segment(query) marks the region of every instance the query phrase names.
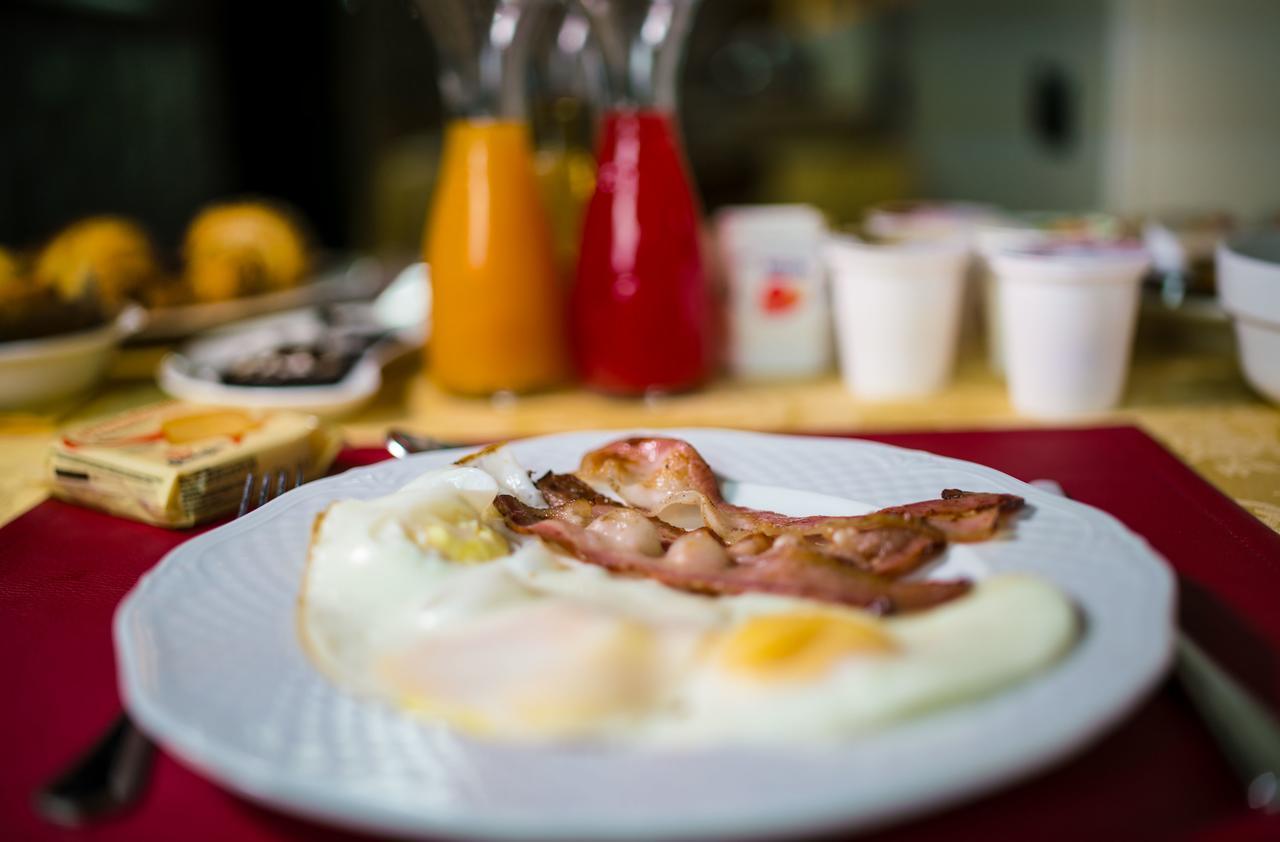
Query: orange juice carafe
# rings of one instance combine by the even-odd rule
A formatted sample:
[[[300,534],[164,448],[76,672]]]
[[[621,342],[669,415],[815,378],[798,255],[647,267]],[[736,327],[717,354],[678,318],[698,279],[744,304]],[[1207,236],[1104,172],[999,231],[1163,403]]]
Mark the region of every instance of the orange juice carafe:
[[[535,17],[546,4],[541,0],[419,0],[418,6],[441,55],[441,88],[458,116],[447,125],[437,185],[427,222],[424,251],[431,274],[433,295],[428,356],[432,378],[446,390],[473,395],[541,390],[563,381],[568,373],[564,323],[564,290],[557,271],[552,234],[539,193],[529,128],[523,116],[522,65]]]

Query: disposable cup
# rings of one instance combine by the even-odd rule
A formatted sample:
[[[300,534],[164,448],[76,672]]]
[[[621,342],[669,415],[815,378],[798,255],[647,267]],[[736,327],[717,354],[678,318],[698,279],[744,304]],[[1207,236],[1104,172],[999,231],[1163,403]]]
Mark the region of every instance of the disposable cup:
[[[971,240],[975,231],[982,226],[998,223],[1005,218],[1003,213],[993,206],[968,202],[937,200],[895,200],[874,205],[867,211],[864,224],[868,233],[881,240],[891,242],[949,239]]]
[[[864,217],[864,229],[877,240],[893,243],[944,240],[961,241],[970,248],[970,256],[961,301],[960,343],[963,348],[971,339],[977,341],[982,331],[983,307],[981,261],[976,258],[977,234],[982,230],[1011,223],[1011,218],[1008,213],[992,205],[950,200],[911,199],[882,202],[869,208]]]
[[[998,252],[990,257],[999,290],[999,327],[1003,336],[1009,393],[1012,404],[1019,413],[1042,418],[1061,418],[1097,413],[1115,406],[1121,398],[1129,366],[1141,280],[1150,262],[1145,250],[1135,247],[1098,245],[1094,246],[1047,246],[1035,250]]]
[[[1042,246],[1077,242],[1094,243],[1115,243],[1129,233],[1122,218],[1108,213],[1090,213],[1082,214],[1053,211],[1034,211],[1014,214],[998,220],[989,220],[978,225],[973,238],[985,312],[986,342],[989,366],[993,372],[1003,376],[1006,371],[1003,336],[999,314],[1001,305],[999,290],[991,265],[992,255],[1009,250],[1027,250]]]
[[[829,238],[825,251],[831,277],[840,368],[845,384],[856,396],[874,400],[906,399],[928,395],[942,389],[950,380],[955,360],[968,251],[965,243],[950,241],[903,242],[891,245],[868,244],[848,237]]]

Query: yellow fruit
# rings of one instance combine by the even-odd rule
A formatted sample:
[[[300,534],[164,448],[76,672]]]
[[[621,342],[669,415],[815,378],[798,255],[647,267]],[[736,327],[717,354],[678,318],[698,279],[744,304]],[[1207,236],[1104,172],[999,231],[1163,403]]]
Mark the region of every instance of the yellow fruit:
[[[34,272],[37,284],[54,288],[63,300],[75,300],[96,292],[105,305],[115,307],[130,297],[136,297],[143,288],[158,279],[160,271],[155,252],[146,233],[138,224],[122,217],[102,216],[85,219],[66,228],[50,241],[38,256]]]
[[[188,228],[184,246],[186,280],[198,301],[211,302],[291,288],[301,283],[310,269],[306,240],[300,229],[286,213],[260,202],[237,202],[210,206],[200,213]]]

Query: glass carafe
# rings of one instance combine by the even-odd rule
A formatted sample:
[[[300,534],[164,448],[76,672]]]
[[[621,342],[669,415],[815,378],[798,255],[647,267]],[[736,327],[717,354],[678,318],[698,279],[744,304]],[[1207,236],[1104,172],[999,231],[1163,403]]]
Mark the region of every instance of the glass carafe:
[[[606,99],[601,59],[585,15],[577,5],[558,2],[542,24],[532,64],[533,108],[531,118],[536,146],[536,167],[553,232],[557,259],[567,287],[576,269],[583,211],[594,189],[596,165],[593,149],[596,110]]]
[[[697,0],[580,0],[597,35],[609,79],[611,103],[603,115],[597,154],[597,184],[586,210],[570,315],[575,363],[585,384],[602,391],[621,394],[685,390],[701,384],[711,375],[715,363],[713,298],[699,246],[699,211],[679,146],[674,114],[676,80],[684,41]]]
[[[554,385],[567,375],[563,285],[558,281],[552,235],[538,189],[529,127],[525,115],[524,81],[531,35],[547,5],[543,0],[418,0],[417,5],[440,54],[440,87],[455,117],[446,127],[439,176],[426,227],[424,253],[432,275],[433,297],[428,351],[433,378],[444,388],[467,395],[530,391]]]

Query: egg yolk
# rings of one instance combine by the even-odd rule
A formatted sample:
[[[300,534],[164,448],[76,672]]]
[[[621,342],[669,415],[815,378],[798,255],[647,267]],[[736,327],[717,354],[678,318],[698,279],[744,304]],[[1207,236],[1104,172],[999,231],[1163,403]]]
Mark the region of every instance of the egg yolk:
[[[732,631],[721,647],[719,656],[723,665],[734,671],[754,678],[788,680],[811,678],[826,672],[835,662],[851,654],[892,652],[896,647],[894,640],[876,620],[852,614],[794,612],[754,616]]]
[[[492,528],[474,518],[464,518],[453,520],[431,519],[413,524],[408,529],[411,539],[424,550],[434,550],[446,559],[463,564],[486,562],[508,554],[509,550],[507,541]]]

